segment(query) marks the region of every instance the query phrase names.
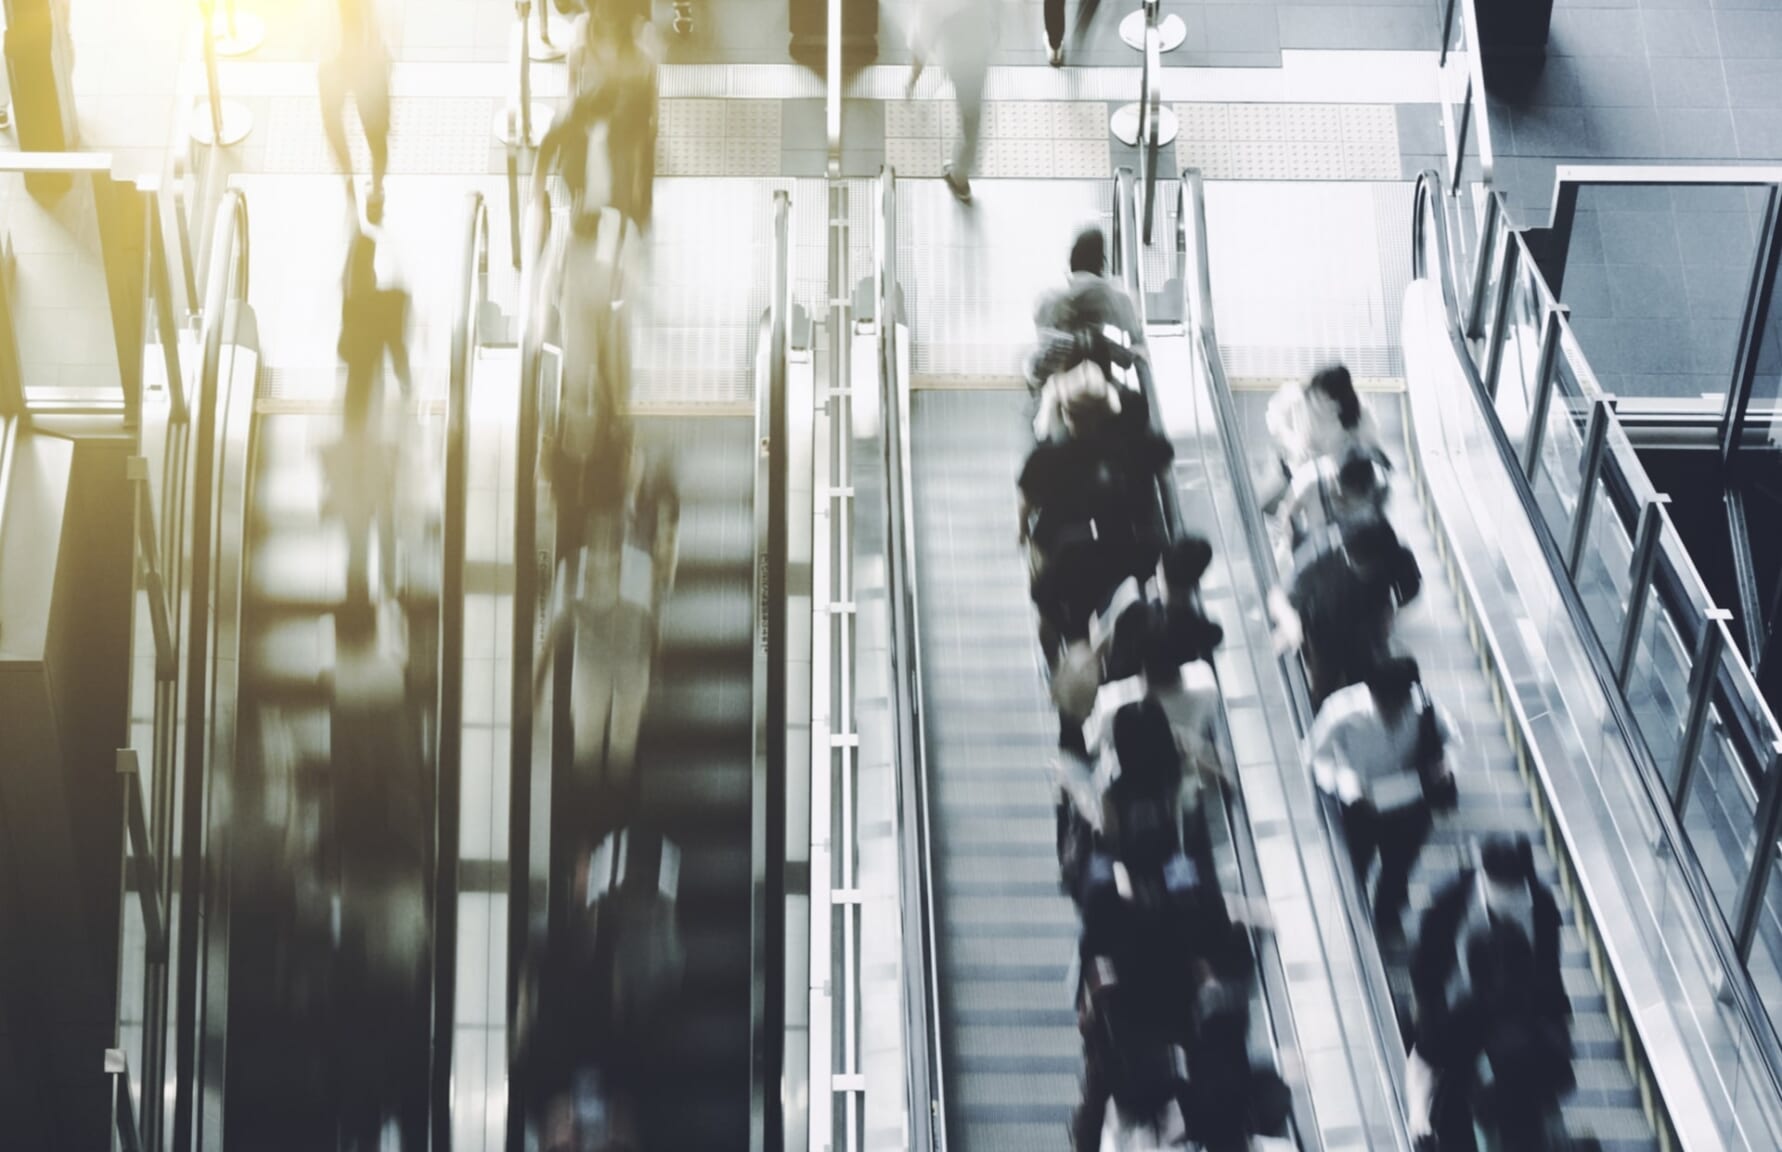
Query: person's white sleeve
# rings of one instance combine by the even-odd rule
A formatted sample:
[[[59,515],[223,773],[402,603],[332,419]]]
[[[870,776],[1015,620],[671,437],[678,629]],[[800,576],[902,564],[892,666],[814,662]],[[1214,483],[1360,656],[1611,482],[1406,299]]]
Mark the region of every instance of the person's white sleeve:
[[[1279,451],[1291,466],[1297,467],[1308,456],[1303,391],[1300,385],[1296,382],[1282,386],[1270,400],[1266,414],[1266,425]]]
[[[1307,739],[1306,753],[1315,783],[1323,790],[1333,794],[1338,792],[1340,774],[1347,767],[1339,738],[1340,721],[1331,705],[1334,701],[1328,700],[1317,716]]]

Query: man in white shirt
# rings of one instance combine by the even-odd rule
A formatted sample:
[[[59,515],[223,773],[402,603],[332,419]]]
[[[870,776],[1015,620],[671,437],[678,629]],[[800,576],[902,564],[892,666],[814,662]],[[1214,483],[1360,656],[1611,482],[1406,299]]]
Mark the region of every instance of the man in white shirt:
[[[1308,741],[1312,772],[1319,787],[1341,804],[1346,838],[1356,871],[1364,886],[1376,854],[1381,864],[1373,902],[1376,926],[1383,939],[1402,938],[1402,915],[1408,901],[1408,879],[1430,831],[1433,813],[1425,790],[1447,778],[1445,751],[1455,741],[1453,728],[1444,712],[1423,693],[1417,661],[1405,656],[1383,661],[1363,682],[1331,693],[1318,713]]]

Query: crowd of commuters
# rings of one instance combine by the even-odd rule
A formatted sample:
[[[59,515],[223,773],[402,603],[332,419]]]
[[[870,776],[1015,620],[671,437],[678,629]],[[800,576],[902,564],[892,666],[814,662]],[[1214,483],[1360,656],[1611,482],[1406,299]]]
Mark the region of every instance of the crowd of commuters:
[[[1090,228],[1073,244],[1067,286],[1040,299],[1027,377],[1036,397],[1035,441],[1019,476],[1021,542],[1059,724],[1058,853],[1062,885],[1076,903],[1081,930],[1076,1002],[1084,1048],[1083,1098],[1070,1126],[1077,1151],[1192,1143],[1210,1150],[1243,1148],[1287,1124],[1287,1087],[1245,1048],[1253,962],[1214,867],[1205,800],[1225,784],[1210,693],[1187,686],[1184,666],[1212,659],[1224,633],[1202,610],[1197,585],[1213,557],[1209,543],[1163,518],[1173,448],[1150,414],[1147,353],[1135,305],[1105,274],[1105,240]],[[1557,904],[1538,876],[1526,838],[1491,836],[1475,847],[1474,865],[1439,880],[1408,950],[1405,937],[1411,877],[1439,813],[1460,802],[1451,757],[1459,732],[1425,686],[1419,664],[1393,643],[1394,618],[1420,594],[1421,571],[1386,515],[1393,467],[1347,369],[1331,365],[1274,396],[1266,416],[1279,474],[1261,495],[1278,531],[1288,576],[1269,598],[1279,647],[1302,655],[1316,713],[1306,744],[1311,776],[1334,810],[1384,953],[1408,956],[1412,991],[1408,1097],[1420,1147],[1471,1152],[1480,1133],[1491,1148],[1541,1151],[1570,1147],[1557,1114],[1572,1083],[1569,1005],[1559,971]]]

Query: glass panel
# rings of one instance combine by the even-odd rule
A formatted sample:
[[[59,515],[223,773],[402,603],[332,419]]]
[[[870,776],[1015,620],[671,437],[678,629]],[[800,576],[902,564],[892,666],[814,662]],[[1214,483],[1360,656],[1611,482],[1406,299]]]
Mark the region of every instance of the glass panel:
[[[1600,482],[1593,492],[1593,506],[1587,539],[1575,577],[1575,585],[1600,639],[1611,653],[1617,651],[1625,617],[1631,573],[1632,543],[1604,486]]]
[[[15,263],[7,290],[26,403],[39,406],[98,401],[121,402],[119,364],[105,279],[93,176],[35,175],[37,196],[19,173],[0,173],[0,231],[8,237]],[[53,193],[59,181],[64,190]]]
[[[146,936],[140,892],[133,888],[126,892],[123,904],[123,928],[119,960],[118,1010],[118,1045],[126,1053],[132,1090],[140,1113],[145,1050],[144,1016],[145,982],[147,975]],[[153,878],[139,877],[150,883]]]
[[[1535,497],[1549,528],[1560,541],[1569,540],[1569,530],[1577,500],[1577,489],[1582,467],[1583,430],[1587,407],[1577,398],[1576,382],[1568,362],[1562,358],[1555,371],[1574,386],[1569,398],[1556,384],[1546,414],[1547,423],[1540,456],[1532,481]]]
[[[1690,656],[1655,590],[1647,590],[1641,634],[1628,680],[1627,699],[1645,740],[1668,787],[1674,786],[1676,757],[1686,714]]]
[[[1743,769],[1727,736],[1719,705],[1714,705],[1698,756],[1683,827],[1700,861],[1717,902],[1729,925],[1736,922],[1738,895],[1749,869],[1754,843],[1754,805],[1745,801],[1746,791],[1737,785]]]
[[[1525,264],[1519,264],[1508,303],[1505,342],[1496,395],[1496,409],[1501,423],[1510,440],[1520,448],[1524,440],[1529,412],[1536,394],[1544,297],[1539,285],[1536,272]]]

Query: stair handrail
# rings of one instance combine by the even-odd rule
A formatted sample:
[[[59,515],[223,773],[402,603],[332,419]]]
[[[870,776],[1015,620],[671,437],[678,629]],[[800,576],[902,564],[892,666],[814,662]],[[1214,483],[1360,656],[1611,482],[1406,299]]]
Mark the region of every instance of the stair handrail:
[[[879,171],[874,219],[874,306],[881,382],[879,424],[884,455],[887,577],[893,765],[898,795],[904,959],[906,1058],[910,1104],[912,1152],[943,1152],[947,1145],[947,1111],[941,1024],[929,774],[920,649],[918,571],[915,557],[911,467],[907,433],[910,396],[899,332],[902,309],[897,272],[898,248],[896,174],[888,164]]]
[[[1334,806],[1320,789],[1318,808],[1341,906],[1374,1033],[1368,1048],[1390,1099],[1392,1133],[1397,1147],[1409,1151],[1409,1107],[1406,1095],[1406,1055],[1391,989],[1372,928],[1366,897],[1350,861],[1345,832]],[[1208,381],[1221,438],[1229,454],[1241,451],[1243,433],[1220,350],[1214,314],[1203,181],[1200,171],[1188,168],[1181,176],[1177,217],[1177,245],[1192,244],[1193,262],[1189,264],[1187,248],[1181,248],[1182,288],[1187,297],[1185,311]],[[1264,591],[1281,585],[1277,561],[1264,523],[1247,460],[1240,455],[1232,460],[1232,478],[1251,562]],[[1285,651],[1276,657],[1301,746],[1316,717],[1305,667],[1299,656]]]
[[[1774,1109],[1782,1105],[1782,1043],[1751,978],[1740,941],[1741,925],[1728,925],[1681,821],[1679,798],[1672,797],[1623,687],[1621,669],[1600,637],[1577,588],[1562,545],[1549,526],[1528,478],[1528,464],[1512,443],[1497,414],[1493,395],[1466,339],[1463,309],[1453,290],[1453,261],[1440,174],[1426,170],[1417,180],[1412,243],[1413,274],[1440,283],[1451,347],[1490,431],[1490,439],[1549,564],[1564,612],[1572,622],[1607,705],[1610,722],[1619,731],[1660,831],[1659,847],[1676,859],[1691,906],[1720,967],[1719,997],[1729,1003],[1757,1051]],[[1765,784],[1757,809],[1758,841],[1740,901],[1754,921],[1777,838],[1777,822],[1782,812],[1782,741],[1772,739],[1758,778]],[[1663,591],[1667,580],[1678,584],[1701,583],[1680,548],[1683,563],[1659,544],[1665,535],[1678,539],[1661,504],[1647,503],[1653,526],[1640,533],[1643,542],[1633,566],[1652,575],[1651,585],[1629,589],[1632,601],[1643,605],[1649,587]],[[1505,263],[1519,260],[1532,273],[1544,310],[1543,371],[1555,374],[1553,361],[1560,341],[1571,334],[1565,312],[1547,287],[1520,234],[1505,227]],[[1742,668],[1729,639],[1721,638],[1727,652],[1713,675],[1691,676],[1692,724],[1698,741],[1706,708],[1700,704],[1725,673],[1727,663]],[[1751,685],[1751,697],[1728,691],[1730,700],[1763,710],[1757,720],[1775,734],[1775,722]],[[1616,419],[1610,406],[1598,404],[1593,409],[1612,428]],[[1724,619],[1706,619],[1703,634],[1725,630]],[[1580,488],[1579,502],[1594,501],[1594,485]],[[1641,468],[1634,478],[1655,495]],[[1513,273],[1513,264],[1499,270],[1505,280]],[[1614,467],[1624,466],[1614,453],[1607,454]],[[1683,756],[1694,761],[1686,738]],[[1545,421],[1544,411],[1530,417]]]
[[[468,476],[469,395],[482,336],[478,321],[488,296],[489,212],[481,192],[466,193],[461,279],[451,334],[445,439],[440,624],[435,829],[433,1024],[430,1081],[431,1122],[434,1132],[450,1132],[455,1011],[460,839],[463,673]]]

